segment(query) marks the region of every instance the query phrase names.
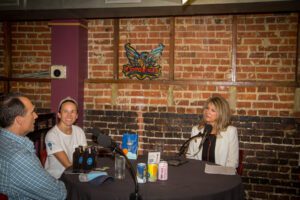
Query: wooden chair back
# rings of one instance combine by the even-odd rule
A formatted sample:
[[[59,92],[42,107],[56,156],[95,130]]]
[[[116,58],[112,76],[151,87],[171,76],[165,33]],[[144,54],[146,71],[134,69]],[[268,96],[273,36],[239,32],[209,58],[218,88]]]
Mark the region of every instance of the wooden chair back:
[[[239,165],[237,169],[236,169],[238,174],[241,176],[243,172],[243,166],[244,168],[243,164],[244,150],[240,149],[239,152]]]
[[[0,193],[0,200],[8,200],[8,197],[4,194]]]
[[[44,114],[39,114],[38,117],[35,122],[35,130],[27,135],[34,143],[35,149],[36,149],[36,153],[40,160],[42,165],[44,166],[47,156],[46,148],[45,143],[45,138],[46,134],[56,123],[56,114],[54,113],[48,113]]]

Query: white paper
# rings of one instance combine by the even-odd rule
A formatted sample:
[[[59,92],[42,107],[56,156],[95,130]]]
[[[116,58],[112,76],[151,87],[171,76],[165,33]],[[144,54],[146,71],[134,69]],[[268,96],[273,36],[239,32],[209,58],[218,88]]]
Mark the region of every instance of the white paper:
[[[231,175],[235,175],[236,173],[236,169],[232,167],[223,167],[225,166],[212,165],[206,164],[205,167],[205,173],[210,174],[216,174]]]

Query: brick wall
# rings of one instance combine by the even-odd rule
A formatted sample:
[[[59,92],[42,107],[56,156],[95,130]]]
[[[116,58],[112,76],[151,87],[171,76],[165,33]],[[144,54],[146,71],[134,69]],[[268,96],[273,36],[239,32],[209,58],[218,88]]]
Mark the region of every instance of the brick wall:
[[[183,84],[157,82],[148,84],[135,82],[130,83],[86,82],[84,87],[84,130],[96,126],[119,142],[124,131],[137,132],[140,137],[140,154],[152,149],[156,140],[164,140],[167,153],[175,153],[183,142],[189,137],[192,126],[198,123],[204,101],[212,95],[219,94],[228,99],[234,113],[233,122],[238,128],[241,149],[244,150],[244,166],[243,180],[247,199],[283,199],[294,200],[299,198],[299,169],[298,165],[300,147],[299,113],[294,110],[296,87],[277,84],[267,84],[270,82],[295,81],[298,14],[292,13],[243,15],[237,16],[237,44],[236,79],[242,83],[236,86],[205,84],[201,80],[222,81],[232,81],[232,61],[233,15],[175,17],[175,27],[174,76],[175,80],[188,81],[195,80],[195,83],[188,82]],[[123,46],[128,42],[139,52],[150,51],[161,42],[166,46],[159,63],[162,67],[162,74],[159,80],[168,80],[170,67],[171,18],[142,18],[120,19],[119,24],[119,79],[126,79],[122,73],[122,66],[128,63]],[[49,70],[51,63],[51,31],[46,22],[13,22],[12,27],[12,69],[14,75]],[[114,19],[88,19],[88,79],[113,80],[113,50]],[[47,82],[23,82],[13,81],[12,91],[21,91],[30,97],[40,112],[50,111],[50,102],[51,84]],[[0,76],[3,62],[2,28],[0,34]],[[265,81],[266,84],[249,85],[242,84],[251,81]]]
[[[12,87],[11,90],[13,91],[20,92],[23,94],[24,94],[30,98],[34,104],[36,108],[41,110],[46,109],[44,110],[49,111],[50,109],[50,98],[51,88],[51,84],[47,82],[46,83],[40,82],[12,82],[11,87]]]
[[[287,15],[283,14],[281,15],[247,15],[238,17],[238,40],[237,71],[238,69],[237,78],[240,80],[260,80],[291,81],[295,80],[295,63],[297,44],[297,38],[298,14],[293,14]]]
[[[169,74],[169,64],[168,66],[169,58],[169,51],[170,29],[170,20],[167,18],[134,18],[132,19],[120,19],[120,36],[119,40],[120,46],[119,58],[120,77],[121,79],[125,78],[122,73],[122,66],[128,63],[128,59],[126,58],[125,53],[124,45],[129,42],[136,50],[140,53],[144,51],[149,52],[153,49],[157,47],[160,42],[166,46],[163,51],[163,55],[160,60],[159,64],[162,68],[162,73],[160,79],[167,79]]]
[[[12,55],[12,76],[16,77],[20,75],[45,71],[49,72],[51,63],[51,31],[49,27],[47,21],[40,21],[38,22],[15,22],[11,24],[12,48],[11,57]],[[16,91],[21,92],[26,95],[30,97],[37,108],[37,110],[40,112],[50,111],[50,102],[51,86],[50,82],[20,82],[16,81],[11,83],[11,91]],[[4,60],[0,60],[2,61],[0,66],[2,66]],[[0,32],[3,33],[2,27]],[[0,52],[3,51],[3,47],[2,47]],[[0,71],[4,68],[0,67]]]
[[[300,170],[298,164],[299,157],[300,125],[300,119],[296,120],[292,118],[278,117],[239,116],[235,116],[233,121],[238,128],[240,143],[240,148],[244,150],[244,169],[242,177],[247,199],[291,199],[295,200],[299,198],[300,193],[299,189],[300,184],[299,177]]]
[[[12,27],[12,73],[14,75],[27,73],[43,71],[48,71],[51,63],[51,31],[48,26],[48,22],[19,22],[13,24]]]
[[[203,101],[212,94],[219,93],[228,98],[236,99],[235,113],[250,115],[277,116],[296,116],[293,109],[295,87],[261,86],[228,88],[228,86],[213,86],[191,85],[184,86],[170,85],[155,85],[119,84],[115,85],[87,83],[85,87],[86,108],[101,107],[112,104],[122,106],[145,106],[161,105],[176,106],[174,112],[196,113],[199,102]],[[297,32],[297,14],[293,14],[263,15],[247,15],[237,16],[237,71],[236,75],[238,81],[295,81]],[[232,37],[232,30],[233,16],[194,16],[192,17],[181,17],[175,18],[175,68],[174,72],[175,80],[205,80],[228,81],[232,79],[231,65]],[[138,52],[151,50],[156,47],[158,43],[163,43],[166,47],[160,61],[163,73],[160,79],[168,79],[169,63],[170,28],[170,18],[141,18],[136,19],[120,19],[119,64],[120,80],[125,78],[121,72],[124,64],[128,63],[124,50],[124,45],[129,41]],[[112,79],[113,49],[113,20],[89,20],[89,78],[100,79]],[[236,94],[229,94],[230,90],[236,90]]]
[[[283,87],[267,86],[262,87],[237,87],[237,112],[239,115],[256,116],[287,116],[291,117],[295,114],[293,109],[294,103],[295,88],[291,87]]]
[[[89,78],[99,78],[108,79],[113,77],[113,20],[104,20],[98,19],[96,20],[90,20],[88,26],[89,26],[88,31],[88,39],[89,37],[88,45],[88,49],[89,67],[88,74]]]
[[[231,80],[231,63],[232,25],[232,16],[196,16],[192,17],[180,17],[176,18],[175,25],[175,79],[180,80],[180,79],[217,80]]]
[[[221,86],[194,84],[183,85],[123,83],[116,84],[102,83],[85,83],[85,127],[98,126],[105,132],[111,134],[114,139],[120,142],[122,133],[127,131],[138,133],[140,138],[140,153],[145,153],[152,149],[156,140],[165,140],[165,150],[170,154],[176,153],[181,144],[189,137],[192,125],[197,124],[204,101],[211,95],[220,94],[230,100],[234,112],[233,123],[238,127],[240,142],[240,146],[244,151],[244,166],[243,181],[246,191],[246,199],[297,199],[299,195],[298,163],[299,155],[299,119],[294,117],[300,115],[294,111],[295,87],[277,85],[237,86]],[[237,81],[295,81],[296,59],[298,14],[293,14],[246,15],[237,16]],[[194,16],[192,17],[175,17],[175,80],[207,80],[228,81],[232,79],[231,72],[232,30],[233,16]],[[123,70],[122,65],[128,62],[125,56],[123,47],[125,43],[129,42],[139,51],[149,51],[156,47],[158,43],[163,42],[166,48],[160,61],[163,69],[161,79],[168,79],[168,70],[164,70],[169,63],[170,31],[170,18],[152,18],[150,19],[120,19],[119,71]],[[112,35],[113,28],[107,29],[103,39],[112,47],[113,39],[106,38]],[[105,79],[106,72],[94,74],[89,64],[90,78]],[[107,18],[100,23],[108,24],[112,27],[113,21]],[[130,121],[124,120],[124,112],[130,112]],[[108,60],[99,56],[99,60]],[[94,32],[89,28],[89,35]],[[120,72],[120,79],[125,79]],[[91,21],[88,26],[95,23]]]

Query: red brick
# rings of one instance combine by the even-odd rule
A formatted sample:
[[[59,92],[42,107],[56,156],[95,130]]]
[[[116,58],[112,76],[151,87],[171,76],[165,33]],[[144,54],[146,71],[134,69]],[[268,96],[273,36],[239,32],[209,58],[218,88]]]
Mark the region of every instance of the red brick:
[[[265,102],[255,102],[251,105],[253,105],[253,108],[273,108],[273,103]]]
[[[149,103],[153,105],[167,105],[167,100],[165,99],[150,99],[150,102]]]
[[[291,102],[290,104],[284,103],[274,103],[274,108],[277,109],[292,109],[293,108],[293,104]]]
[[[247,100],[247,101],[251,100],[253,100],[251,101],[256,100],[257,96],[256,94],[251,94],[247,93],[249,94],[238,94],[237,97],[238,99],[243,100]]]
[[[273,100],[277,101],[278,100],[278,96],[276,95],[258,95],[258,100]]]
[[[249,102],[237,102],[237,107],[242,108],[251,108],[251,103]]]

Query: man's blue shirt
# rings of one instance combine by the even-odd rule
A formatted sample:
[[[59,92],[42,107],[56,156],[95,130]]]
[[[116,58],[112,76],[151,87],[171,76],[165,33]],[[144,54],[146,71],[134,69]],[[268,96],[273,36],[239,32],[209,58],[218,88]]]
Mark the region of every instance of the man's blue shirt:
[[[26,137],[16,135],[4,129],[0,128],[0,193],[6,194],[10,200],[41,199],[52,199],[58,200],[66,198],[66,190],[64,184],[50,175],[47,171],[45,171],[35,153],[33,142]]]

